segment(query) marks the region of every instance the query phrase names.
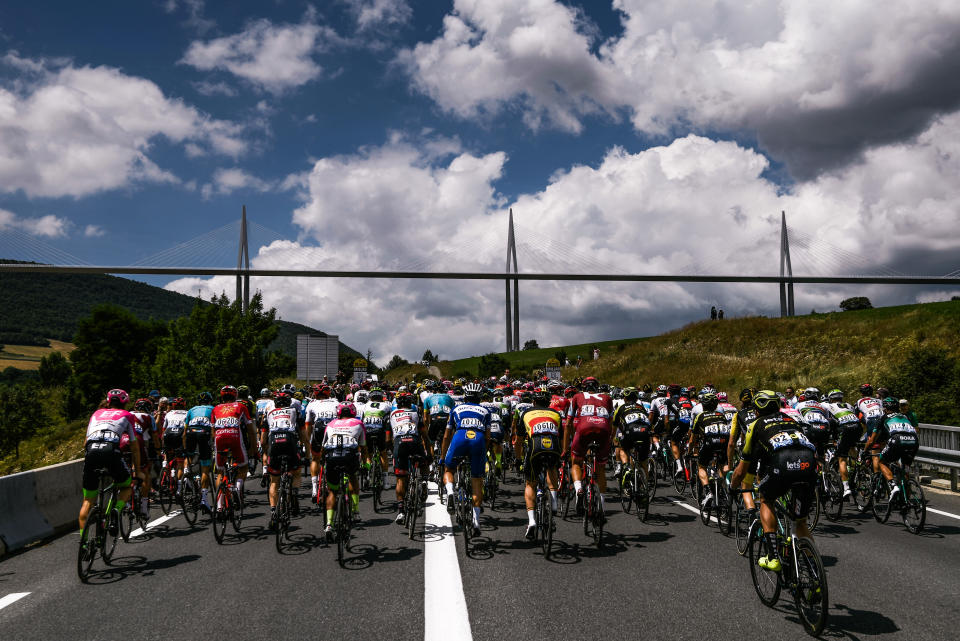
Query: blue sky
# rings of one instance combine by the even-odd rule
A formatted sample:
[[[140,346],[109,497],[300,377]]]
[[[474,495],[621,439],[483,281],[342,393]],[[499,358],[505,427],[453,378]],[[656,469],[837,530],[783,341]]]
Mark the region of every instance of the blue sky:
[[[416,3],[399,0],[354,0],[209,3],[202,0],[87,3],[4,3],[0,13],[0,231],[17,229],[92,264],[129,264],[234,221],[245,203],[251,218],[294,242],[251,251],[262,264],[388,267],[422,261],[438,268],[500,266],[504,211],[513,206],[531,244],[572,270],[589,259],[625,271],[727,270],[740,273],[775,272],[776,215],[784,208],[811,250],[794,261],[808,271],[852,268],[832,261],[846,251],[902,272],[946,273],[956,268],[956,158],[960,11],[950,1],[911,8],[851,3],[845,12],[831,12],[829,2],[690,2],[503,0]],[[497,347],[504,342],[497,311],[499,286],[474,285],[483,312],[452,304],[463,285],[275,282],[258,284],[285,317],[343,334],[352,345],[414,356],[427,347],[453,355]],[[774,313],[777,300],[763,288],[654,285],[633,287],[546,284],[525,296],[524,333],[545,343],[580,342],[586,321],[597,339],[656,332],[699,317],[714,302],[741,313]],[[849,289],[806,288],[797,307],[832,308]],[[381,321],[356,322],[314,300],[342,300],[345,294]],[[867,291],[883,303],[950,295],[949,290],[887,290]],[[183,291],[224,289],[226,280],[188,279],[150,281]],[[416,310],[401,328],[384,326],[382,310]],[[589,300],[613,306],[596,321]],[[540,260],[527,252],[522,269]]]

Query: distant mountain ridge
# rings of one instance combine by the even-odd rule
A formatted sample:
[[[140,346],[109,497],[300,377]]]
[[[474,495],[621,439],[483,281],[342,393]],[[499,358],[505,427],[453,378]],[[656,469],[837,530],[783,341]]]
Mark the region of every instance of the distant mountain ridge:
[[[79,320],[89,315],[97,304],[113,304],[127,309],[142,320],[155,319],[166,321],[189,315],[199,299],[144,283],[110,275],[78,274],[0,273],[0,333],[8,332],[71,341]],[[327,335],[322,331],[300,324],[278,319],[278,336],[269,348],[296,357],[296,335],[301,334]],[[340,342],[341,353],[361,354],[358,351]],[[0,263],[18,263],[23,261],[0,259]],[[201,305],[210,303],[200,299]]]

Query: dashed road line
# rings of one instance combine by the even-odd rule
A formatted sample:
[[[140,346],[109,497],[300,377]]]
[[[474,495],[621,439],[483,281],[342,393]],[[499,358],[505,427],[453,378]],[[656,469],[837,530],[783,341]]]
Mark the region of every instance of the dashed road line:
[[[933,508],[927,507],[927,511],[940,515],[960,520],[960,515],[955,514],[939,510]]]
[[[31,594],[31,592],[22,592],[18,593],[12,593],[0,598],[0,610],[1,610],[10,605]]]
[[[144,528],[137,528],[130,533],[130,537],[137,537],[143,534],[145,531],[157,526],[179,515],[182,511],[176,510],[168,514],[148,523]]]
[[[429,496],[425,510],[424,523],[424,641],[473,641],[460,572],[456,543],[450,518],[444,506],[439,501],[438,486],[432,482],[428,484]]]

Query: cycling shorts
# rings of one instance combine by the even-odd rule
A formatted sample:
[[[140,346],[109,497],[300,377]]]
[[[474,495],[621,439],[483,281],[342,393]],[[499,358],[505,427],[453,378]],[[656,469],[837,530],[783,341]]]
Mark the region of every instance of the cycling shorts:
[[[538,433],[529,440],[526,450],[524,464],[524,478],[530,482],[535,482],[540,470],[545,468],[557,470],[560,464],[560,438],[558,434],[548,433]]]
[[[368,448],[370,452],[382,452],[387,451],[387,441],[390,431],[381,427],[374,430],[366,429],[366,440]]]
[[[895,462],[900,461],[904,467],[911,466],[919,448],[919,443],[917,437],[913,435],[903,434],[894,434],[891,435],[881,453],[881,462],[888,465]]]
[[[174,432],[168,428],[163,435],[163,446],[164,450],[167,454],[168,458],[176,458],[184,449],[184,445],[183,432]]]
[[[341,478],[345,474],[351,477],[355,475],[359,469],[360,462],[356,451],[348,449],[340,450],[326,450],[324,454],[324,473],[328,487],[334,490],[339,489]]]
[[[788,447],[774,452],[760,475],[758,493],[767,501],[774,501],[790,490],[794,488],[795,514],[796,519],[806,518],[812,504],[817,476],[815,452],[807,447]]]
[[[727,449],[729,438],[705,438],[701,439],[698,460],[699,464],[704,467],[708,466],[715,455],[717,456],[718,464],[723,466],[727,461]]]
[[[315,457],[321,457],[325,454],[322,446],[326,428],[326,423],[318,422],[313,425],[310,444],[311,451]]]
[[[805,425],[803,432],[811,443],[816,446],[818,455],[822,456],[824,448],[830,439],[831,431],[828,425],[824,424]]]
[[[247,464],[247,455],[242,436],[237,429],[220,429],[215,437],[216,457],[216,467],[225,467],[227,456],[221,452],[229,451],[233,458],[235,464],[242,466]]]
[[[85,498],[95,498],[99,487],[99,470],[105,469],[119,489],[129,486],[132,480],[129,468],[116,444],[103,441],[88,441],[86,445],[82,481],[83,494]]]
[[[191,429],[187,429],[186,440],[186,451],[191,453],[196,452],[201,466],[210,467],[212,460],[212,449],[210,439],[210,432],[208,428],[199,430]]]
[[[268,437],[268,473],[272,475],[280,475],[282,470],[282,463],[286,460],[288,469],[292,471],[299,468],[301,461],[298,435],[293,431],[281,430],[270,433]]]
[[[575,432],[572,440],[571,449],[573,456],[580,460],[586,456],[589,443],[597,443],[596,462],[604,465],[609,457],[611,434],[609,423],[606,419],[585,420],[586,417],[582,417],[575,423]]]
[[[841,426],[837,446],[837,456],[849,456],[850,450],[854,448],[863,434],[863,429],[859,423],[852,423],[845,426]]]
[[[620,447],[625,451],[629,452],[637,446],[640,450],[639,456],[643,459],[648,458],[650,449],[650,438],[651,434],[649,428],[645,424],[637,427],[625,427],[620,430],[618,438]]]
[[[410,435],[405,435],[394,439],[394,474],[398,477],[405,476],[409,473],[411,457],[420,457],[425,465],[426,457],[422,439],[418,436]]]
[[[490,429],[488,433],[488,440],[498,443],[503,443],[504,439],[504,433],[501,423],[491,423]]]
[[[679,421],[674,421],[671,425],[671,429],[669,437],[671,441],[678,444],[685,440],[689,433],[690,425]]]
[[[430,441],[435,442],[441,439],[448,423],[449,418],[449,414],[439,414],[431,416],[428,431],[428,437]]]
[[[471,475],[474,479],[484,477],[486,458],[486,446],[483,432],[469,429],[462,429],[455,432],[447,452],[444,463],[449,470],[455,470],[455,458],[466,457],[470,459]]]

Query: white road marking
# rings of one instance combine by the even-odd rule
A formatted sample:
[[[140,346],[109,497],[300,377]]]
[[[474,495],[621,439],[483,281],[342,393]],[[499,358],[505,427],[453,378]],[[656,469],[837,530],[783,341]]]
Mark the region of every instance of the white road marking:
[[[424,517],[425,532],[424,555],[424,641],[472,641],[472,635],[459,567],[456,542],[450,518],[444,505],[439,501],[437,484],[431,482],[428,486],[429,494]]]
[[[960,520],[960,515],[955,514],[927,507],[927,511],[940,515]]]
[[[686,509],[698,515],[700,512],[698,508],[688,504],[684,501],[675,499],[671,497],[665,497],[669,500],[677,505]],[[716,523],[720,523],[715,516],[711,516],[710,520]]]
[[[21,593],[12,593],[0,598],[0,610],[27,596],[32,593],[28,592],[23,592]]]
[[[130,533],[130,537],[138,537],[144,533],[145,531],[157,526],[179,515],[182,512],[179,510],[174,510],[169,514],[161,517],[147,524],[145,528],[137,528]]]

